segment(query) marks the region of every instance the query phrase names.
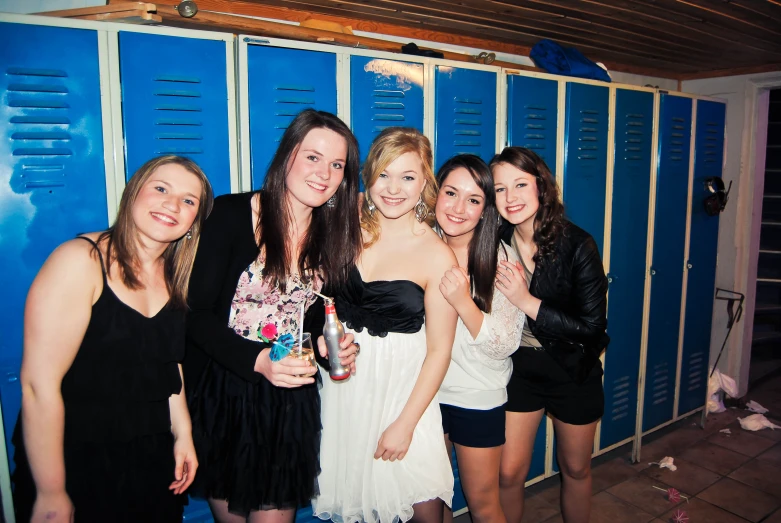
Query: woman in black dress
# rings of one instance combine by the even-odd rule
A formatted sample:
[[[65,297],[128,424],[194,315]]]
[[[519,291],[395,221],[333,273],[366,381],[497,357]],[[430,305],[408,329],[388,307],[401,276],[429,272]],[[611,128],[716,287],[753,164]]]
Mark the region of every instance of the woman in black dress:
[[[47,522],[101,522],[180,522],[186,497],[182,494],[194,479],[197,465],[179,363],[184,355],[185,315],[188,283],[201,226],[212,206],[212,190],[203,172],[193,161],[170,155],[147,161],[133,176],[124,191],[116,221],[108,231],[83,235],[58,247],[42,267],[28,293],[25,312],[21,421],[14,436],[16,445],[15,498],[18,521]]]
[[[318,456],[320,437],[320,397],[313,377],[317,370],[305,361],[289,357],[272,362],[268,340],[287,334],[298,338],[302,310],[311,307],[324,282],[337,288],[346,281],[348,270],[361,247],[357,208],[359,155],[356,138],[342,121],[330,113],[305,110],[289,124],[268,170],[262,190],[219,197],[204,230],[191,279],[188,327],[188,351],[184,369],[193,423],[193,437],[202,467],[191,494],[208,499],[215,519],[220,522],[288,522],[294,519],[295,509],[308,503],[317,493]],[[356,347],[351,345],[352,334],[342,341],[343,364],[352,364]]]
[[[557,456],[562,478],[561,508],[565,523],[588,522],[591,498],[591,479],[590,464],[596,425],[605,408],[599,353],[608,343],[605,331],[607,282],[597,245],[589,234],[565,219],[556,183],[544,161],[527,148],[507,147],[491,161],[498,210],[511,227],[506,228],[503,240],[515,249],[520,259],[517,263],[501,262],[497,275],[497,289],[526,315],[527,322],[522,333],[521,346],[513,355],[513,373],[507,388],[506,421],[506,441],[500,469],[501,503],[508,523],[520,523],[523,511],[523,488],[531,461],[535,435],[545,412],[551,415],[557,440]]]

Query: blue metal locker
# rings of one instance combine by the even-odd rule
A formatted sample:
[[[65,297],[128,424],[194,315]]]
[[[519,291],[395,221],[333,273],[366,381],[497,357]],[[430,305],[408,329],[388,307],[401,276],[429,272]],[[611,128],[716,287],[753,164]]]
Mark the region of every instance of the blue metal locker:
[[[517,75],[508,75],[507,107],[508,129],[508,145],[524,147],[533,150],[545,161],[551,171],[555,176],[557,149],[558,96],[558,81]]]
[[[212,183],[215,195],[231,192],[226,59],[226,42],[221,40],[206,40],[139,33],[119,32],[119,46],[123,112],[123,124],[126,146],[126,177],[132,176],[139,167],[150,158],[166,154],[173,154],[188,157],[198,163]]]
[[[662,93],[660,101],[658,161],[654,223],[653,259],[651,273],[651,295],[643,412],[643,430],[647,431],[672,419],[676,377],[681,306],[690,152],[692,99]]]
[[[382,130],[393,126],[412,127],[423,132],[423,92],[424,70],[423,64],[359,56],[352,56],[350,77],[351,87],[351,128],[359,142],[361,165],[364,162],[372,142]],[[360,183],[360,191],[364,190],[362,177]]]
[[[719,216],[707,216],[703,203],[704,198],[710,194],[704,187],[705,178],[722,176],[725,126],[725,104],[711,101],[699,100],[697,105],[694,170],[691,207],[690,240],[684,334],[678,412],[682,414],[704,405],[706,394],[715,282]]]
[[[351,73],[351,127],[360,145],[361,163],[363,163],[373,140],[385,128],[394,126],[413,127],[423,132],[423,85],[424,69],[423,64],[359,56],[352,56],[350,65]]]
[[[0,318],[0,391],[6,440],[10,457],[13,448],[10,442],[21,403],[19,381],[22,347],[24,303],[29,286],[43,263],[56,246],[82,232],[103,230],[108,227],[105,172],[104,167],[98,39],[95,31],[18,24],[0,23],[0,165],[0,284],[3,294],[3,313]]]
[[[547,428],[547,417],[543,415],[535,437],[532,459],[529,471],[527,475],[527,481],[538,477],[545,473],[546,442]]]
[[[247,45],[248,71],[240,71],[247,76],[249,88],[249,107],[252,186],[255,190],[262,186],[269,165],[278,146],[282,135],[294,117],[304,109],[311,108],[337,114],[336,69],[336,55],[332,53],[271,47],[259,45]]]
[[[646,262],[648,217],[651,173],[654,94],[647,92],[617,89],[616,94],[613,180],[610,263],[608,305],[608,333],[612,340],[605,354],[604,380],[605,392],[605,413],[601,423],[600,449],[608,447],[634,435],[636,418]]]
[[[573,83],[568,83],[566,94],[565,154],[564,161],[563,199],[566,206],[567,217],[578,226],[590,233],[595,240],[601,253],[603,248],[607,158],[607,145],[609,98],[609,91],[607,87]]]
[[[476,154],[488,162],[494,156],[496,147],[496,90],[497,74],[493,72],[444,66],[437,66],[436,73],[434,162],[437,170],[447,159],[457,154],[464,153]]]

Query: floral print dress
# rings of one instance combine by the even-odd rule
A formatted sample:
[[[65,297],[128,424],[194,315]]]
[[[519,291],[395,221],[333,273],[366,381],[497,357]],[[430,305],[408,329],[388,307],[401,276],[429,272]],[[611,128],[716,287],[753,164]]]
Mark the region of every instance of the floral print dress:
[[[307,310],[316,300],[315,292],[320,292],[322,285],[322,279],[318,277],[303,279],[298,274],[290,275],[287,280],[284,294],[279,287],[271,285],[262,278],[266,259],[262,256],[249,265],[239,279],[230,312],[229,325],[238,334],[247,339],[259,341],[261,332],[269,340],[288,333],[299,339],[299,325],[302,320],[301,314],[302,302]]]

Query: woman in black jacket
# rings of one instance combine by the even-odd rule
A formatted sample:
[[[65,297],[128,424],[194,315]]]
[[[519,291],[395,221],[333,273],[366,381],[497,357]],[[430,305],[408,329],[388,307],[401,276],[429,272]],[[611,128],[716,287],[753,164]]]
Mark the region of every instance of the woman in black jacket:
[[[516,250],[522,263],[501,262],[497,275],[497,288],[527,316],[520,348],[512,355],[514,370],[508,389],[508,401],[506,405],[506,443],[500,470],[501,501],[508,523],[520,522],[523,514],[523,488],[530,465],[536,432],[545,412],[551,415],[557,439],[557,456],[562,478],[561,507],[565,523],[589,521],[591,494],[590,464],[596,426],[604,408],[600,352],[606,345],[606,304],[607,282],[597,245],[590,235],[564,218],[564,209],[555,180],[543,160],[532,151],[517,147],[507,147],[491,161],[499,212],[509,224],[502,238]]]

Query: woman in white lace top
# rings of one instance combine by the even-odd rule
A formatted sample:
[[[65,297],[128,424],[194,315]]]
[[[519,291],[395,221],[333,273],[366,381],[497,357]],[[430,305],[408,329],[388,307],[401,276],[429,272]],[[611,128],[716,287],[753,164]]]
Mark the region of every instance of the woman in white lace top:
[[[500,292],[494,292],[498,260],[518,261],[514,250],[498,241],[499,215],[496,208],[493,178],[487,165],[479,157],[472,155],[458,155],[447,161],[438,172],[439,192],[435,211],[438,226],[443,238],[455,253],[459,266],[448,271],[442,279],[440,290],[459,316],[450,366],[439,392],[445,438],[449,449],[455,444],[461,482],[474,523],[505,522],[499,500],[499,466],[505,438],[505,405],[507,398],[506,386],[512,373],[511,354],[519,347],[525,315]],[[447,510],[446,521],[453,516]]]

